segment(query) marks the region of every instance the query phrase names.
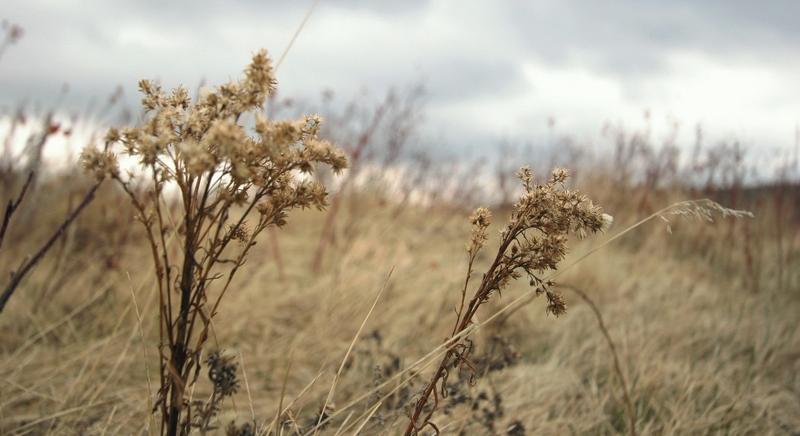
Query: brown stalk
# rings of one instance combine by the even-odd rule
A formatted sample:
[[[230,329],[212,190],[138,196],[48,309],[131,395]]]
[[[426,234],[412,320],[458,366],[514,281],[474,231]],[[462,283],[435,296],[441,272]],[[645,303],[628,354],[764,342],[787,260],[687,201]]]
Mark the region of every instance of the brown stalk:
[[[47,253],[66,230],[69,226],[93,199],[96,192],[102,182],[97,182],[87,193],[79,204],[67,217],[50,237],[37,251],[33,256],[25,259],[17,270],[11,274],[11,278],[0,296],[0,314],[8,301],[24,278],[33,268]]]
[[[480,284],[465,308],[464,301],[476,253],[482,248],[487,240],[487,230],[490,224],[490,213],[484,208],[478,208],[472,216],[472,235],[467,247],[469,262],[454,329],[445,344],[444,356],[415,404],[404,434],[408,436],[419,434],[420,430],[430,425],[438,435],[438,428],[430,420],[440,401],[447,396],[446,385],[450,369],[465,368],[474,373],[475,369],[468,359],[473,345],[465,337],[478,310],[495,293],[499,293],[512,281],[527,275],[538,296],[544,294],[548,300],[547,311],[557,316],[565,312],[566,307],[560,295],[549,289],[554,283],[542,278],[546,271],[555,269],[566,253],[567,235],[572,232],[584,234],[601,230],[606,219],[597,208],[582,194],[566,189],[565,182],[568,176],[565,170],[555,169],[547,182],[537,185],[530,169],[523,167],[518,174],[525,191],[514,206],[509,222],[501,233],[502,238],[493,261],[482,277]],[[425,412],[432,394],[433,403],[429,411]]]
[[[168,435],[187,434],[192,428],[207,429],[224,398],[233,394],[237,388],[235,379],[206,401],[194,400],[192,394],[203,363],[202,357],[215,314],[223,297],[232,287],[233,279],[244,265],[258,235],[271,226],[283,226],[290,209],[311,207],[324,208],[327,193],[321,184],[297,178],[297,172],[312,173],[316,164],[330,165],[336,173],[346,166],[345,154],[318,137],[320,119],[313,116],[290,121],[279,121],[261,116],[259,112],[267,95],[274,91],[274,72],[264,51],[254,56],[241,81],[216,88],[214,93],[192,102],[185,88],[177,88],[168,96],[154,83],[145,80],[140,83],[148,116],[139,126],[120,132],[112,129],[106,137],[109,144],[122,143],[128,155],[139,158],[142,172],[120,175],[116,157],[111,151],[85,150],[82,156],[84,167],[100,178],[109,177],[115,180],[130,198],[144,227],[156,273],[159,296],[159,330],[160,386],[153,410],[161,412],[161,433]],[[168,186],[175,186],[181,197],[174,205],[181,215],[173,220],[173,202],[164,194]],[[238,122],[241,114],[255,112],[258,121],[252,130]],[[229,359],[212,352],[205,365],[228,365]],[[213,297],[209,293],[212,283],[222,278],[223,283]],[[180,243],[170,247],[171,236],[176,236]],[[251,231],[247,219],[257,221]],[[147,139],[158,137],[158,146]]]
[[[418,427],[418,423],[431,395],[434,395],[435,404],[438,404],[437,386],[445,377],[451,364],[458,363],[458,359],[465,359],[458,354],[457,347],[460,342],[456,339],[452,339],[447,346],[447,350],[438,367],[415,404],[409,423],[405,431],[405,436],[410,436],[418,433],[421,428],[430,425],[436,428],[429,420],[436,407],[434,406],[430,412],[422,420],[422,427]],[[461,314],[463,307],[459,310],[454,330],[450,338],[457,337],[472,324],[472,319],[480,305],[485,301],[496,279],[495,273],[506,250],[515,239],[519,226],[509,231],[502,243],[492,264],[483,279],[478,289],[468,304],[466,312]],[[465,286],[469,283],[467,278]]]
[[[582,290],[574,286],[566,284],[559,284],[558,287],[564,288],[572,291],[588,304],[596,318],[599,327],[607,343],[613,357],[614,369],[622,388],[624,400],[629,422],[628,426],[629,434],[632,436],[637,436],[636,427],[636,410],[632,402],[629,389],[622,371],[616,347],[605,324],[601,313],[598,307],[590,297]]]
[[[34,173],[32,170],[28,175],[25,182],[18,195],[16,200],[9,200],[5,210],[2,223],[0,226],[0,246],[1,248],[7,230],[10,224],[13,215],[24,199],[28,189],[32,182],[34,177]]]

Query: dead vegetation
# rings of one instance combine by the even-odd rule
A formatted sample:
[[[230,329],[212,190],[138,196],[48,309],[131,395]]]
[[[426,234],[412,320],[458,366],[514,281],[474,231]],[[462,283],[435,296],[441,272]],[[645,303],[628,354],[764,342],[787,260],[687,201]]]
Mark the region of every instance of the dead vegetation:
[[[689,169],[679,166],[672,143],[657,149],[641,137],[619,134],[611,168],[582,166],[570,183],[564,169],[537,183],[529,169],[521,170],[522,190],[511,191],[504,171],[493,171],[503,189],[493,219],[508,223],[502,232],[491,232],[489,210],[480,208],[467,220],[475,199],[486,199],[469,171],[455,191],[419,188],[453,174],[420,164],[393,188],[363,174],[378,161],[387,169],[400,160],[413,116],[389,97],[337,148],[327,142],[317,117],[289,121],[255,114],[250,131],[246,119],[264,105],[275,83],[268,57],[259,52],[245,71],[245,78],[193,97],[181,87],[167,95],[153,82],[140,83],[149,114],[139,126],[107,134],[102,149],[90,148],[81,157],[90,177],[82,178],[75,167],[31,181],[32,159],[4,154],[2,202],[8,205],[0,236],[2,267],[16,288],[0,318],[0,432],[11,434],[402,434],[786,434],[800,430],[800,365],[797,186],[788,179],[759,189],[745,187],[738,149],[715,149]],[[352,170],[338,179],[318,170],[319,163],[341,171],[348,155]],[[327,189],[334,189],[332,208],[323,214],[307,206],[324,207]],[[64,134],[48,121],[41,135]],[[704,184],[686,183],[686,170]],[[519,202],[505,204],[513,191]],[[587,198],[605,206],[606,215]]]

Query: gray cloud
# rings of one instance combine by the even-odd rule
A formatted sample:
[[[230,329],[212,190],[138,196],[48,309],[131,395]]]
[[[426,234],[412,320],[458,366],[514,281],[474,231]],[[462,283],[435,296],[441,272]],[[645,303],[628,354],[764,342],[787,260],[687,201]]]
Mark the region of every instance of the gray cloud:
[[[636,0],[479,2],[322,0],[278,74],[283,95],[309,98],[325,88],[335,89],[338,95],[354,95],[366,86],[376,92],[421,81],[426,85],[434,135],[449,135],[454,142],[485,141],[504,136],[527,134],[532,124],[543,130],[549,114],[571,118],[566,125],[597,129],[601,118],[628,117],[646,107],[665,105],[665,110],[685,112],[700,119],[705,111],[743,117],[770,112],[758,121],[730,120],[731,129],[748,122],[754,136],[771,129],[771,122],[796,123],[800,89],[793,79],[800,69],[800,28],[793,22],[800,13],[800,3],[789,0],[760,2],[740,0]],[[237,76],[252,51],[265,46],[277,57],[285,47],[312,1],[238,0],[220,3],[206,0],[165,2],[150,0],[131,2],[98,0],[72,1],[28,0],[6,5],[4,18],[24,26],[26,36],[0,59],[0,102],[8,105],[25,97],[48,105],[55,101],[64,82],[71,86],[66,104],[83,105],[91,97],[102,98],[122,84],[130,101],[135,103],[135,85],[139,78],[157,78],[169,86],[182,83],[192,86],[204,79],[214,84]],[[759,95],[747,92],[754,84],[764,88]],[[712,69],[707,88],[702,74]]]
[[[751,57],[770,60],[788,55],[797,55],[800,30],[795,22],[795,17],[800,16],[800,3],[789,0],[758,2],[742,0],[684,0],[670,1],[648,0],[601,0],[589,2],[566,0],[537,2],[518,1],[504,11],[503,18],[515,29],[512,38],[520,41],[520,49],[547,62],[579,62],[624,77],[630,74],[637,76],[664,68],[664,53],[675,50],[696,50],[712,56]]]

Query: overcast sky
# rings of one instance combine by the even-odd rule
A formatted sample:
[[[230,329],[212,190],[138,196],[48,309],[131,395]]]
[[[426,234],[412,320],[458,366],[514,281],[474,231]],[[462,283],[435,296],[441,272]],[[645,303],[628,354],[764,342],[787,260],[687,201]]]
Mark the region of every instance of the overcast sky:
[[[679,121],[688,143],[696,124],[701,122],[711,138],[737,137],[755,147],[793,147],[800,110],[800,1],[695,0],[580,1],[395,1],[321,0],[278,73],[281,96],[312,98],[327,88],[346,100],[365,89],[377,96],[390,87],[423,83],[426,89],[425,132],[445,144],[490,147],[502,140],[536,139],[546,136],[548,117],[556,118],[556,131],[587,138],[597,137],[605,122],[622,123],[631,128],[642,127],[645,109],[658,129],[672,119]],[[216,1],[11,0],[3,2],[2,18],[22,26],[26,35],[0,58],[0,85],[4,104],[24,99],[46,105],[55,102],[64,82],[70,85],[68,104],[105,97],[121,84],[131,102],[136,100],[136,81],[141,78],[156,78],[168,87],[182,82],[192,87],[203,79],[215,83],[237,77],[253,52],[264,46],[277,58],[312,4],[311,0],[277,1],[250,0]]]

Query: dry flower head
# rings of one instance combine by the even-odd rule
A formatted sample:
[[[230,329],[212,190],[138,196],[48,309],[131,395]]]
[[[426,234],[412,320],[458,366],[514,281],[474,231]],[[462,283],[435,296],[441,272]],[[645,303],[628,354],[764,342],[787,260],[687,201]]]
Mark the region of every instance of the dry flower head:
[[[194,382],[201,363],[199,359],[219,304],[259,234],[269,226],[283,226],[291,209],[311,207],[324,208],[328,194],[324,186],[310,176],[319,164],[329,165],[336,174],[348,165],[343,151],[319,137],[321,119],[314,115],[292,120],[270,120],[261,111],[267,97],[275,90],[276,82],[271,62],[264,50],[254,55],[242,79],[202,92],[194,101],[185,87],[178,87],[167,93],[157,83],[147,80],[138,82],[146,117],[138,126],[121,130],[111,129],[105,136],[105,149],[86,148],[81,159],[84,168],[98,179],[112,178],[129,196],[145,229],[157,275],[160,300],[160,350],[164,350],[160,368],[161,386],[156,405],[161,411],[168,434],[184,433],[190,429],[193,404],[184,395]],[[238,387],[235,377],[235,364],[213,353],[207,362],[211,378],[220,397],[231,395]],[[139,171],[120,174],[114,148],[139,162]],[[172,218],[170,203],[176,203],[165,195],[166,186],[177,187],[182,216]],[[180,252],[169,246],[173,219],[179,219]],[[202,428],[214,414],[214,407],[201,406]],[[251,114],[255,116],[255,127],[248,130],[242,119]],[[218,281],[223,284],[212,299],[208,289]]]
[[[438,434],[438,429],[430,420],[439,403],[439,395],[443,398],[447,396],[447,380],[451,369],[465,367],[474,373],[474,365],[469,362],[474,343],[461,334],[473,325],[473,320],[480,306],[491,298],[493,294],[501,292],[513,281],[525,275],[538,294],[544,294],[547,300],[546,311],[556,316],[566,313],[566,304],[562,296],[552,288],[554,284],[543,277],[546,272],[554,270],[566,254],[566,247],[569,233],[581,236],[597,232],[610,225],[611,217],[605,214],[584,195],[566,187],[568,172],[563,169],[555,169],[543,183],[537,183],[533,173],[528,167],[522,167],[517,174],[523,186],[523,193],[514,205],[509,221],[501,232],[501,242],[493,261],[484,274],[477,289],[467,304],[466,297],[477,253],[483,248],[487,240],[487,230],[490,224],[490,214],[486,208],[478,208],[471,217],[472,229],[470,239],[467,244],[468,260],[467,274],[461,293],[461,302],[456,311],[456,321],[448,343],[448,349],[431,379],[413,405],[405,436],[415,435],[429,425]],[[433,406],[428,407],[428,402],[433,395]]]

